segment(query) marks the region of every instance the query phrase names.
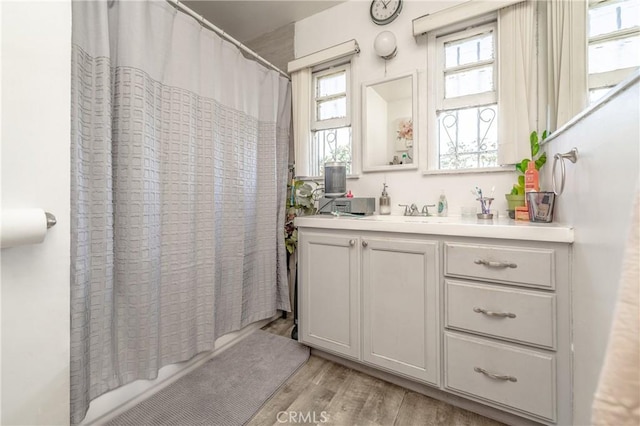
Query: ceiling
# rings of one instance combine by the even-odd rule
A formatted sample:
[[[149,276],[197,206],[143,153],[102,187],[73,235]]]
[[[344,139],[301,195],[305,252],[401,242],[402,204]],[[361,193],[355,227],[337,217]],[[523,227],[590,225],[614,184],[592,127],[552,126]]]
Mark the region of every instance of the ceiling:
[[[182,2],[197,13],[202,15],[208,20],[241,42],[246,42],[290,23],[298,21],[334,6],[345,1],[315,0],[291,0],[287,1],[257,0],[250,1],[242,0],[186,0]]]

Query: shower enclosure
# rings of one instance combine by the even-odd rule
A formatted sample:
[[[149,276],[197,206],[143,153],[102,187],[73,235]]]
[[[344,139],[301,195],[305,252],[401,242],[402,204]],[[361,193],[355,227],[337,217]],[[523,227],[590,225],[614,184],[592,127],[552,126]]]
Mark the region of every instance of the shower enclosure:
[[[286,77],[244,57],[237,48],[164,1],[125,1],[95,2],[73,1],[71,187],[71,421],[76,424],[83,419],[91,399],[133,380],[155,378],[161,366],[189,359],[200,352],[211,350],[217,337],[274,315],[278,309],[290,311],[283,232],[291,106],[290,84]]]

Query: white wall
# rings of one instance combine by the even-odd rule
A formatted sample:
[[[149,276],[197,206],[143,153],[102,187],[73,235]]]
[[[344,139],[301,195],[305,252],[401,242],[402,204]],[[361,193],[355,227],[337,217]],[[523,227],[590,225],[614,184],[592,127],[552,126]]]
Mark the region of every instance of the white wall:
[[[39,207],[55,214],[59,223],[50,230],[43,244],[1,250],[1,390],[1,424],[69,424],[69,291],[70,141],[70,89],[71,11],[70,0],[51,2],[1,2],[2,60],[2,129],[1,138],[2,160],[2,208]]]
[[[638,190],[640,161],[640,110],[640,76],[634,85],[565,130],[561,130],[545,147],[549,157],[549,164],[541,178],[550,187],[553,155],[559,152],[567,152],[576,146],[579,151],[577,164],[566,163],[567,176],[565,189],[557,204],[556,219],[573,225],[575,229],[575,240],[573,252],[573,320],[574,342],[574,424],[583,425],[590,424],[591,407],[606,349],[620,278],[623,255],[631,219],[633,203]],[[559,180],[560,172],[559,165],[556,171]]]
[[[385,77],[385,61],[375,55],[373,48],[374,39],[382,31],[389,30],[395,34],[398,45],[398,55],[387,63],[386,70],[388,77],[409,71],[418,70],[418,148],[423,151],[426,147],[427,124],[425,114],[427,102],[426,79],[427,50],[425,36],[414,38],[412,34],[412,19],[460,3],[455,1],[405,1],[401,15],[391,24],[381,27],[373,23],[369,17],[370,1],[351,0],[295,23],[295,55],[300,57],[354,38],[359,44],[361,51],[355,58],[352,65],[353,103],[357,107],[352,121],[354,142],[360,144],[361,130],[361,83]],[[470,190],[479,185],[486,193],[495,185],[495,206],[504,213],[506,202],[503,194],[508,193],[516,179],[515,171],[489,173],[423,175],[419,169],[406,171],[362,173],[359,179],[350,179],[346,186],[357,196],[379,196],[382,190],[382,182],[386,180],[389,187],[388,191],[392,201],[392,213],[399,214],[402,209],[397,203],[436,204],[442,189],[447,194],[450,215],[459,215],[461,206],[479,207]]]

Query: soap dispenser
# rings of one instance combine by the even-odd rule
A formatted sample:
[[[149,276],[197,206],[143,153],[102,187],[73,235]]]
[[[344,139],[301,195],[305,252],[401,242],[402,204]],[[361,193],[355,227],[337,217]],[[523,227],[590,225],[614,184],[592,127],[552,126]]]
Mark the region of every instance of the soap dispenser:
[[[379,200],[380,212],[381,215],[389,215],[391,212],[391,201],[389,196],[386,190],[387,187],[386,183],[383,183],[383,190]]]
[[[438,216],[447,216],[448,212],[448,203],[443,190],[439,198],[437,212],[438,210]]]

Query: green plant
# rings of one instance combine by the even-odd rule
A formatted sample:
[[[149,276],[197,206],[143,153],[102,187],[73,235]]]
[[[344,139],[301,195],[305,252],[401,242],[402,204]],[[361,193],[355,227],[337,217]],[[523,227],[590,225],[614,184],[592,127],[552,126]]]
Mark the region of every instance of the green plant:
[[[310,184],[303,181],[299,181],[293,180],[291,185],[288,186],[288,194],[286,206],[285,235],[285,245],[289,254],[293,254],[297,246],[297,229],[294,224],[294,217],[315,214],[316,211],[314,199],[314,195],[315,191]]]
[[[531,159],[525,158],[515,165],[516,170],[521,174],[518,177],[518,182],[514,184],[510,194],[513,195],[524,195],[525,191],[524,185],[525,183],[524,174],[530,161],[535,161],[535,167],[538,171],[547,162],[546,153],[540,153],[540,143],[544,141],[548,135],[548,133],[545,129],[539,139],[538,134],[535,130],[530,135]]]

